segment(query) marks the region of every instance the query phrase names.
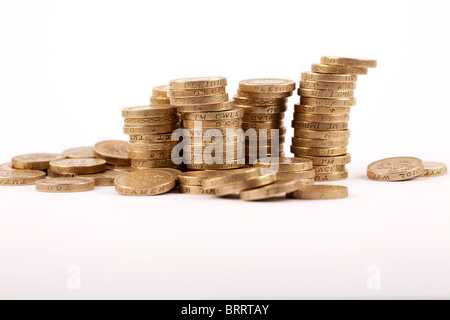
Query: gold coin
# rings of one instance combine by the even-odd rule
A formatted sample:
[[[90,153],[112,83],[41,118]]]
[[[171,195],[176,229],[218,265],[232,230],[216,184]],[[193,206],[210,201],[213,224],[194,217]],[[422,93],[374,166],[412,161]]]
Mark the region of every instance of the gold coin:
[[[245,163],[245,159],[235,159],[237,160],[228,161],[228,160],[222,164],[218,163],[206,164],[208,163],[202,163],[198,164],[194,163],[188,164],[186,165],[187,169],[192,170],[225,170],[241,168],[243,167]]]
[[[156,117],[176,115],[178,109],[174,108],[165,106],[166,107],[148,105],[146,106],[129,107],[122,110],[122,117],[127,118],[143,118]]]
[[[134,135],[148,135],[153,134],[168,133],[173,131],[179,128],[179,124],[169,124],[171,125],[167,125],[143,126],[124,126],[123,131],[125,134]]]
[[[222,128],[206,128],[200,129],[186,128],[182,128],[183,132],[186,135],[194,138],[195,139],[190,142],[197,145],[199,141],[209,142],[210,138],[214,140],[217,135],[222,135],[223,137],[230,136],[243,135],[244,133],[240,127],[226,127]]]
[[[50,161],[60,159],[66,158],[60,154],[42,153],[38,153],[36,154],[29,154],[17,156],[13,157],[11,163],[13,168],[18,169],[41,170],[45,170],[49,168]]]
[[[282,113],[286,111],[287,110],[287,106],[286,105],[278,106],[257,106],[251,107],[253,106],[240,105],[236,105],[236,108],[238,108],[241,110],[243,110],[246,115],[249,114],[273,114]]]
[[[226,93],[226,88],[224,87],[215,87],[211,88],[202,88],[198,89],[182,90],[181,89],[177,90],[169,90],[168,95],[171,98],[180,98],[197,97],[201,97],[212,96]]]
[[[348,197],[348,188],[344,186],[328,185],[311,185],[302,187],[298,190],[288,194],[287,197],[291,199],[303,199],[311,200],[334,199],[340,199]]]
[[[106,170],[106,171],[98,173],[90,174],[85,174],[80,177],[93,179],[95,182],[95,186],[114,186],[114,182],[117,177],[123,174],[124,174],[124,172],[111,170]]]
[[[315,172],[318,173],[332,173],[345,172],[346,170],[346,169],[345,165],[332,165],[330,166],[314,166]]]
[[[303,147],[291,146],[291,152],[295,155],[304,156],[302,155],[319,156],[329,156],[344,155],[348,152],[347,151],[346,147],[325,148],[321,148]]]
[[[128,156],[130,159],[152,160],[161,159],[171,159],[172,150],[154,150],[152,151],[130,151],[128,152]]]
[[[207,190],[204,189],[200,186],[184,185],[180,184],[180,192],[185,194],[198,195],[215,195],[215,190],[211,189]]]
[[[36,181],[36,190],[40,192],[55,193],[66,193],[92,191],[95,187],[95,180],[88,178],[74,177],[72,178],[51,178],[39,180]]]
[[[319,131],[304,129],[294,129],[294,137],[309,139],[349,139],[351,134],[350,130],[345,130],[323,131]]]
[[[370,179],[378,181],[398,181],[407,180],[422,175],[424,171],[424,165],[421,159],[411,157],[395,157],[379,160],[370,164],[367,169],[367,174]]]
[[[174,141],[176,142],[158,143],[129,143],[128,148],[129,151],[146,151],[165,150],[172,150],[174,146],[175,146],[180,142]]]
[[[274,165],[277,165],[280,171],[287,172],[291,172],[311,170],[313,167],[311,159],[303,158],[281,157],[272,159],[268,158],[259,159],[255,165],[255,166],[263,168],[268,168]]]
[[[259,99],[255,98],[252,99],[243,97],[236,96],[232,97],[237,105],[256,106],[282,106],[286,105],[287,101],[287,98],[263,98]]]
[[[246,138],[249,139],[256,137],[259,140],[266,138],[271,141],[272,137],[276,137],[280,138],[285,136],[286,132],[286,127],[282,126],[278,128],[266,129],[257,129],[253,132],[251,131],[247,131],[246,134]]]
[[[344,147],[348,146],[348,139],[333,140],[331,139],[308,139],[293,137],[292,140],[292,145],[295,146],[304,147],[323,148]]]
[[[309,97],[326,98],[353,98],[354,96],[354,91],[352,90],[321,90],[311,89],[299,88],[297,93],[301,96]]]
[[[284,194],[296,191],[303,186],[303,182],[300,180],[281,180],[266,186],[255,189],[243,191],[240,194],[240,198],[247,201],[260,200],[271,198]]]
[[[144,126],[167,125],[174,124],[178,123],[180,119],[177,115],[173,115],[173,116],[160,117],[142,118],[125,118],[124,120],[124,124],[128,126]]]
[[[296,129],[318,130],[329,131],[334,131],[348,129],[348,122],[326,123],[299,121],[294,121],[296,120],[292,121],[292,127]]]
[[[294,113],[294,121],[304,121],[313,122],[326,123],[347,122],[349,121],[349,115],[334,115],[314,114],[310,114]]]
[[[183,120],[183,124],[182,122],[183,127],[190,128],[214,128],[235,127],[240,127],[243,121],[239,118],[235,119],[217,120],[207,120],[203,121],[195,120]]]
[[[259,92],[248,92],[241,90],[237,89],[237,96],[240,97],[254,99],[263,99],[267,98],[272,99],[286,98],[292,96],[293,92],[294,91],[282,92],[273,93]]]
[[[315,182],[322,182],[335,181],[344,180],[348,178],[348,172],[347,170],[343,172],[329,173],[316,173],[315,178]]]
[[[219,76],[218,77],[214,76],[215,77],[201,77],[187,78],[177,79],[169,81],[169,88],[173,90],[182,89],[196,89],[216,87],[223,87],[227,85],[227,78]]]
[[[160,98],[153,96],[150,99],[150,105],[158,106],[163,107],[170,107],[171,103],[170,99],[168,98]]]
[[[0,170],[0,186],[17,186],[34,185],[37,180],[44,179],[46,175],[45,172],[36,170]]]
[[[107,164],[107,170],[110,170],[124,172],[129,172],[134,170],[135,169],[130,166],[123,166],[113,165]]]
[[[422,175],[419,176],[422,177],[427,177],[442,176],[447,174],[447,167],[444,163],[436,162],[425,161],[424,164],[424,171]]]
[[[95,156],[93,151],[93,147],[89,146],[90,147],[81,147],[73,148],[63,151],[62,155],[68,158],[74,158],[72,159],[81,158],[94,158]]]
[[[184,173],[180,170],[175,168],[158,168],[161,170],[166,171],[173,174],[177,177],[179,176],[177,175]]]
[[[356,82],[357,80],[357,75],[351,74],[326,74],[322,73],[306,72],[302,72],[301,75],[301,80],[308,81],[317,81],[338,82]]]
[[[341,98],[330,99],[322,98],[302,97],[301,96],[300,101],[302,105],[318,106],[329,107],[350,107],[356,105],[356,99],[350,98],[347,99]]]
[[[47,176],[53,178],[70,178],[75,177],[78,175],[74,173],[65,173],[59,174],[61,173],[56,173],[49,169],[47,169]]]
[[[313,169],[311,170],[292,172],[293,171],[288,172],[278,171],[276,174],[277,180],[293,180],[291,179],[297,180],[310,179],[314,179],[315,175],[315,170]]]
[[[227,172],[226,175],[202,180],[202,187],[205,189],[212,189],[232,183],[239,181],[243,179],[247,179],[251,177],[260,176],[260,168],[246,168],[244,169],[235,170],[231,172]]]
[[[252,129],[277,129],[283,126],[283,121],[265,122],[244,122],[243,120],[242,124],[242,128],[243,130]]]
[[[14,170],[14,169],[11,164],[12,163],[5,163],[0,165],[0,170]]]
[[[317,64],[313,64],[311,68],[311,71],[316,73],[333,74],[347,74],[364,75],[368,73],[367,68],[361,67],[339,66],[335,65]]]
[[[149,159],[151,160],[143,159],[132,159],[131,162],[131,166],[134,168],[142,169],[157,168],[176,168],[180,166],[174,163],[174,161],[181,164],[183,160],[182,158],[175,158],[173,159],[169,158],[167,159]]]
[[[164,170],[156,169],[148,169],[146,170],[138,170],[121,175],[115,179],[115,188],[118,193],[129,196],[151,196],[165,193],[173,189],[176,184],[176,178],[175,174]]]
[[[284,119],[284,114],[280,113],[282,114],[247,114],[243,116],[243,121],[248,122],[267,122],[280,121]]]
[[[321,64],[334,65],[347,66],[354,67],[375,68],[377,67],[377,61],[375,60],[364,59],[348,58],[329,56],[322,56],[321,59]]]
[[[183,113],[187,113],[196,112],[194,113],[203,112],[225,111],[233,109],[235,105],[234,101],[230,100],[225,102],[212,104],[202,104],[186,106],[178,106],[176,107],[178,111]]]
[[[171,105],[178,107],[179,106],[186,106],[201,105],[214,104],[221,103],[225,102],[229,100],[228,94],[218,94],[220,95],[210,96],[199,97],[185,98],[172,98],[170,99]]]
[[[107,165],[108,164],[124,166],[130,166],[130,160],[127,154],[128,152],[128,142],[124,141],[112,140],[102,141],[97,143],[94,147],[94,153],[96,157],[106,160]]]
[[[167,98],[168,96],[168,85],[160,85],[162,86],[157,86],[152,88],[152,95],[159,98]]]
[[[131,144],[132,143],[167,143],[172,141],[172,134],[175,140],[178,141],[178,137],[177,134],[167,133],[163,133],[159,134],[138,135],[131,135],[129,136]]]
[[[106,170],[106,161],[103,159],[89,158],[81,159],[66,159],[52,160],[50,163],[50,170],[55,173],[60,174],[74,173],[75,174],[83,174],[96,173],[101,172]]]
[[[198,186],[202,186],[202,182],[203,180],[215,177],[222,176],[225,174],[223,171],[192,171],[188,172],[184,172],[178,175],[178,179],[179,183],[183,185]]]
[[[352,82],[342,82],[320,81],[310,81],[306,80],[304,81],[300,81],[300,88],[310,89],[323,90],[352,90],[356,89],[356,83]]]
[[[190,140],[190,145],[194,146],[198,145],[207,146],[214,144],[218,144],[219,145],[223,144],[230,145],[240,145],[243,143],[244,139],[244,134],[236,133],[238,134],[224,134],[223,136],[205,135],[202,136],[199,134],[193,137],[195,138]],[[193,131],[197,133],[198,133],[198,130]]]
[[[240,81],[239,85],[239,89],[243,91],[249,92],[270,93],[274,93],[289,92],[295,90],[296,85],[295,81],[284,79],[260,78],[262,79],[252,79],[244,80]]]
[[[312,114],[331,114],[342,115],[346,115],[350,114],[351,108],[352,107],[334,107],[312,106],[304,105],[294,104],[295,110],[293,110],[297,113]]]
[[[263,175],[247,178],[241,180],[236,182],[224,185],[214,189],[217,196],[224,196],[229,195],[240,192],[246,190],[257,188],[268,185],[275,182],[277,178],[272,174]]]
[[[205,121],[218,120],[220,121],[225,120],[229,120],[233,119],[242,118],[243,114],[244,114],[242,110],[243,109],[236,109],[232,110],[225,111],[211,112],[188,113],[183,114],[183,120],[190,120]]]
[[[345,154],[347,155],[337,156],[326,157],[322,156],[311,156],[305,155],[301,157],[303,157],[308,158],[312,160],[314,166],[323,166],[342,165],[349,164],[351,161],[351,155],[349,154]]]

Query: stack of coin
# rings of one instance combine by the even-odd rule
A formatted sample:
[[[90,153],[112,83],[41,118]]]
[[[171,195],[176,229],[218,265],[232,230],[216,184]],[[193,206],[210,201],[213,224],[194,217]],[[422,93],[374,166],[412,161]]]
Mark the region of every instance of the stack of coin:
[[[246,164],[254,164],[258,158],[273,157],[284,156],[284,151],[283,144],[285,140],[284,113],[287,108],[287,100],[292,94],[296,86],[294,81],[282,79],[249,79],[240,82],[237,94],[234,98],[236,105],[244,111],[242,128],[246,131]]]
[[[124,133],[129,135],[130,139],[128,146],[128,155],[131,160],[131,166],[138,169],[159,168],[179,168],[172,160],[171,155],[172,149],[179,141],[172,141],[172,132],[179,127],[179,116],[176,109],[171,107],[169,98],[167,96],[167,86],[154,87],[152,92],[151,103],[149,106],[135,107],[126,108],[122,110],[122,115],[125,119]]]
[[[280,158],[270,158],[260,159],[253,165],[261,168],[261,174],[276,174],[277,180],[301,180],[304,185],[310,185],[314,184],[315,172],[313,168],[313,164],[311,159],[305,158],[278,157]]]
[[[228,169],[239,168],[244,165],[241,127],[243,114],[241,110],[236,109],[233,101],[229,101],[226,91],[227,81],[225,77],[200,77],[179,79],[170,81],[168,94],[170,98],[171,106],[176,108],[181,115],[184,140],[183,157],[188,169],[192,170],[219,169]]]
[[[296,104],[292,125],[294,129],[294,136],[292,140],[291,152],[297,157],[306,157],[312,159],[315,170],[315,181],[334,181],[346,179],[349,175],[345,165],[351,162],[351,156],[347,151],[348,141],[350,134],[348,127],[349,116],[351,107],[355,105],[354,92],[356,85],[357,75],[367,74],[367,68],[374,68],[378,63],[374,60],[344,58],[325,56],[321,58],[321,64],[312,64],[312,72],[302,72],[298,92],[300,99],[300,104]]]

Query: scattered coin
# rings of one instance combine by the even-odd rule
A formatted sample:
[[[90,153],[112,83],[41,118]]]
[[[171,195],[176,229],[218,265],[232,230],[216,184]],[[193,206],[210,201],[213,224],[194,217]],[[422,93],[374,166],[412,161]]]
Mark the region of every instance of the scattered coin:
[[[106,170],[106,171],[98,173],[88,174],[84,174],[80,176],[80,177],[93,179],[95,182],[95,186],[114,186],[114,183],[115,179],[125,173],[120,171]]]
[[[348,188],[344,186],[326,185],[311,185],[302,187],[298,190],[291,193],[287,194],[287,197],[293,199],[307,199],[311,200],[330,199],[339,199],[348,197]]]
[[[425,161],[424,164],[424,170],[423,174],[420,175],[420,177],[427,177],[442,176],[447,174],[447,167],[444,163],[436,162]]]
[[[13,157],[11,162],[14,169],[19,169],[42,170],[48,169],[50,161],[60,159],[66,158],[60,154],[44,153],[38,153],[36,154],[29,154],[17,156]]]
[[[395,157],[379,160],[370,164],[367,169],[367,174],[370,179],[378,181],[398,181],[407,180],[422,175],[424,171],[424,163],[420,159],[412,157]]]
[[[214,189],[227,184],[233,183],[242,179],[248,178],[260,175],[260,168],[245,168],[241,169],[235,170],[223,176],[209,178],[209,179],[202,180],[202,187],[205,189]]]
[[[44,179],[46,175],[45,172],[34,170],[0,170],[0,186],[15,186],[34,185],[37,180]]]
[[[63,151],[62,155],[66,157],[67,158],[75,158],[73,159],[80,158],[94,158],[95,156],[93,151],[93,147],[89,147],[91,146],[87,147],[81,147],[73,148]]]
[[[95,187],[95,182],[93,179],[77,177],[72,178],[51,178],[39,180],[36,181],[36,190],[40,192],[57,193],[66,193],[92,191]]]
[[[267,199],[279,196],[283,194],[294,192],[303,186],[302,180],[281,180],[266,186],[260,188],[243,191],[240,194],[240,198],[243,200],[250,201]]]
[[[271,174],[264,175],[258,176],[242,179],[233,183],[227,184],[220,187],[214,189],[217,196],[224,196],[229,195],[240,192],[244,190],[252,189],[257,188],[268,185],[275,182],[277,179],[275,175]]]
[[[128,142],[124,141],[110,140],[108,141],[104,141],[97,143],[94,147],[94,153],[97,158],[100,158],[105,160],[107,164],[125,166],[130,166],[130,160],[128,156]]]
[[[83,174],[98,173],[106,170],[106,161],[103,159],[87,158],[83,159],[82,158],[78,159],[64,159],[54,160],[50,162],[50,170],[55,173],[60,174],[74,173],[75,174]]]

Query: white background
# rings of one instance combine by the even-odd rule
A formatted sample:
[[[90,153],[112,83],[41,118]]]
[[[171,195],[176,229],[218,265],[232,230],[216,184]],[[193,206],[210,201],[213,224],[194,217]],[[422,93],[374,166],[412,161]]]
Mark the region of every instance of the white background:
[[[449,28],[449,1],[112,1],[0,1],[0,73],[1,137],[0,162],[8,162],[13,155],[36,152],[58,152],[71,147],[93,144],[104,139],[128,139],[122,132],[121,108],[147,104],[153,87],[181,77],[223,75],[228,77],[230,95],[234,95],[239,81],[246,78],[277,77],[299,80],[301,71],[306,71],[325,54],[378,59],[379,67],[359,78],[356,94],[358,105],[352,110],[350,126],[352,130],[350,179],[340,183],[350,187],[350,198],[336,201],[276,201],[251,203],[235,200],[172,194],[146,198],[121,197],[111,188],[101,188],[89,193],[64,195],[36,193],[33,187],[0,188],[0,298],[141,298],[232,299],[365,298],[450,298],[450,235],[449,176],[396,183],[372,182],[365,177],[365,167],[372,161],[391,156],[408,155],[450,164],[450,153],[448,143],[450,52],[448,33]],[[381,269],[381,290],[369,290],[366,285],[367,269],[372,264]],[[81,290],[68,290],[66,283],[70,264],[81,267]],[[297,97],[292,97],[286,122],[288,128]]]

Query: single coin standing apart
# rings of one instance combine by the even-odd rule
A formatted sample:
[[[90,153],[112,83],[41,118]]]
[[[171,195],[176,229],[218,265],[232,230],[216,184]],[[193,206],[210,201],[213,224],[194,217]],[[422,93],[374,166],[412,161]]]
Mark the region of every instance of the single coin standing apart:
[[[38,153],[36,154],[29,154],[17,156],[13,157],[11,162],[14,169],[19,169],[42,170],[48,169],[50,161],[60,159],[66,158],[60,154],[44,153]]]
[[[17,186],[34,185],[36,181],[41,179],[45,179],[46,174],[42,171],[32,170],[0,170],[0,186]]]
[[[115,179],[115,188],[118,193],[129,196],[151,196],[166,193],[175,187],[176,183],[176,175],[168,171],[157,169],[144,169],[142,170],[138,170],[131,172],[125,173]]]
[[[293,192],[300,188],[305,184],[300,180],[281,180],[260,188],[248,190],[240,192],[240,196],[241,200],[251,201],[267,199],[279,196],[280,195]]]
[[[39,180],[36,181],[36,190],[40,192],[55,193],[66,193],[81,192],[90,191],[95,188],[95,180],[88,178],[75,177],[73,178],[51,178]]]
[[[294,192],[287,194],[287,197],[293,199],[307,199],[311,200],[330,199],[339,199],[348,197],[348,188],[344,186],[328,185],[312,185],[308,186],[305,186]]]
[[[378,181],[398,181],[407,180],[419,176],[423,173],[424,169],[424,165],[421,159],[411,157],[393,157],[391,158],[379,160],[369,165],[367,169],[367,174],[370,179]]]
[[[50,162],[50,170],[55,173],[60,174],[74,173],[75,174],[85,174],[98,173],[106,170],[106,161],[103,159],[88,158],[84,159],[80,158],[81,159],[66,159],[54,160]]]
[[[67,158],[76,158],[74,159],[81,158],[94,158],[95,156],[93,151],[93,147],[89,146],[87,147],[78,147],[65,150],[62,154]]]
[[[424,172],[419,176],[422,177],[429,177],[442,176],[447,174],[447,167],[444,163],[436,162],[425,161],[424,164]]]
[[[106,160],[106,163],[113,165],[126,166],[130,166],[130,159],[128,156],[128,142],[115,140],[111,140],[109,141],[104,141],[97,143],[94,147],[94,153],[96,157]]]

